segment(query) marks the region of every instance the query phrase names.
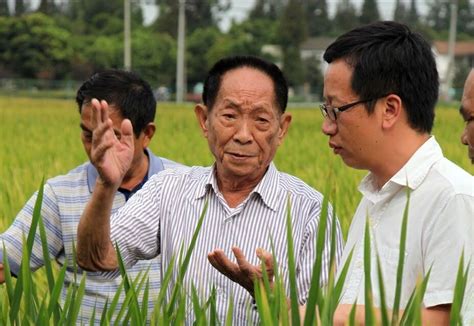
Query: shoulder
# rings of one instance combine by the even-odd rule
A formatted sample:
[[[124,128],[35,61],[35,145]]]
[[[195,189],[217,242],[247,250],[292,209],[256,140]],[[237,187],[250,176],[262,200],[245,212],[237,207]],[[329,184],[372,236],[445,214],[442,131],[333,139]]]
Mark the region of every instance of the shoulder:
[[[305,199],[310,201],[314,201],[320,203],[323,199],[323,195],[318,191],[297,177],[283,172],[279,172],[279,185],[282,190],[289,194],[293,197]]]
[[[60,187],[68,187],[87,186],[87,172],[88,166],[92,164],[90,162],[86,162],[76,167],[65,174],[56,176],[47,180],[46,183],[53,188]]]
[[[173,161],[169,159],[162,157],[157,157],[162,161],[164,169],[174,169],[182,167],[186,167],[186,166],[178,162]]]
[[[151,163],[155,168],[158,172],[161,168],[161,164],[162,165],[164,169],[171,169],[184,166],[183,164],[174,161],[166,158],[155,155],[151,150],[151,149],[147,148],[146,151],[150,158],[151,162]]]
[[[428,184],[432,187],[437,189],[445,195],[455,196],[459,195],[462,196],[474,197],[474,177],[466,171],[449,160],[444,157],[433,166],[428,176]]]
[[[161,171],[151,177],[150,181],[157,183],[169,184],[167,183],[184,184],[198,182],[206,180],[211,172],[211,167],[203,167],[197,166],[189,167],[182,165],[176,165],[175,167]]]

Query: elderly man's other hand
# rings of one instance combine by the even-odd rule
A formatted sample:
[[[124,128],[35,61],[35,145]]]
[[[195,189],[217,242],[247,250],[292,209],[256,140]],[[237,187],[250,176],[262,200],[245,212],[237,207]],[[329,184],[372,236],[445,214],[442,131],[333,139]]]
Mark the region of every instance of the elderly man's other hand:
[[[262,264],[253,265],[247,261],[241,250],[237,247],[233,247],[232,250],[236,258],[237,263],[232,262],[221,249],[216,249],[208,254],[208,259],[212,266],[231,280],[239,284],[243,287],[253,296],[254,294],[254,281],[263,279]],[[257,258],[260,258],[264,265],[271,285],[272,284],[274,275],[273,268],[273,258],[271,254],[263,249],[259,248],[256,251]]]

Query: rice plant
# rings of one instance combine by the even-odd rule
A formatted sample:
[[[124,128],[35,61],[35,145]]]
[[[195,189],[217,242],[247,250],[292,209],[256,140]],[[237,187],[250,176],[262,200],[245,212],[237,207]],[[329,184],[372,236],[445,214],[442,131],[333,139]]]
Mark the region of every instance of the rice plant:
[[[0,186],[0,204],[2,211],[0,218],[0,230],[4,231],[43,175],[50,176],[63,173],[86,160],[79,138],[78,114],[71,101],[59,101],[20,99],[0,97],[0,109],[2,124],[0,131],[0,151],[2,155]],[[16,279],[11,277],[8,261],[4,260],[5,284],[0,285],[0,325],[19,325],[27,324],[50,325],[75,324],[80,310],[87,276],[77,275],[77,285],[68,286],[66,299],[61,301],[60,294],[64,286],[66,263],[59,270],[49,259],[43,222],[39,214],[41,186],[30,231],[24,238],[23,261]],[[186,257],[192,252],[192,246],[177,253],[163,275],[162,286],[151,312],[146,304],[138,304],[137,296],[149,297],[148,274],[144,273],[135,279],[128,278],[122,262],[120,268],[123,282],[115,296],[110,299],[100,318],[101,325],[118,324],[142,325],[146,323],[153,325],[183,324],[190,313],[198,325],[232,324],[232,313],[235,309],[234,302],[230,301],[226,320],[217,321],[215,310],[215,292],[203,299],[193,287],[185,288],[179,282],[172,287],[170,282],[172,270],[178,270],[183,276],[187,267]],[[339,159],[335,159],[327,148],[327,141],[320,131],[321,118],[318,111],[310,108],[297,110],[289,108],[294,117],[288,137],[275,158],[277,166],[282,170],[296,175],[318,189],[325,189],[325,194],[331,194],[330,189],[337,187],[337,192],[332,194],[331,201],[340,218],[343,231],[347,232],[351,217],[360,198],[356,189],[363,172],[347,169]],[[326,325],[331,323],[341,295],[350,260],[336,272],[332,249],[330,274],[327,287],[320,288],[322,242],[318,242],[311,287],[305,311],[298,307],[293,250],[289,250],[288,260],[290,271],[289,279],[284,281],[276,267],[272,284],[265,272],[261,282],[255,284],[255,305],[263,325],[289,325],[299,323],[306,325]],[[200,137],[191,107],[158,107],[157,134],[151,146],[154,151],[165,157],[186,163],[207,165],[212,162],[205,140]],[[370,264],[377,266],[377,274],[370,277],[379,279],[377,291],[381,292],[380,315],[375,315],[370,293],[373,289],[367,288],[367,321],[372,324],[379,320],[382,325],[410,325],[419,323],[424,293],[429,282],[429,273],[419,281],[406,307],[384,301],[384,285],[379,258]],[[444,109],[438,110],[434,131],[447,156],[472,174],[473,168],[467,158],[465,148],[457,142],[462,123],[456,110]],[[469,257],[462,256],[459,266],[450,318],[451,325],[461,325],[461,311],[468,275]],[[32,275],[28,267],[31,249],[31,235],[38,230],[41,236],[45,266],[39,277]],[[316,241],[323,240],[328,224],[327,218],[328,203],[325,195]],[[404,217],[400,245],[404,244],[406,222]],[[292,245],[290,225],[287,234],[289,249]],[[125,303],[118,307],[119,295],[125,295]],[[366,240],[364,250],[370,253],[371,242]],[[397,289],[401,288],[402,276],[397,274]],[[399,274],[403,271],[403,254],[399,262]],[[355,308],[348,323],[355,324]],[[286,283],[290,284],[290,292],[286,293]],[[330,173],[335,175],[331,178],[326,178]],[[77,266],[68,266],[77,271]],[[391,304],[393,310],[387,308]]]
[[[210,297],[202,300],[193,285],[190,289],[183,286],[183,281],[194,246],[206,213],[207,205],[205,205],[188,248],[179,253],[178,265],[173,258],[165,274],[160,292],[150,319],[146,302],[149,290],[147,272],[133,280],[128,277],[118,247],[117,252],[122,282],[119,291],[104,310],[101,317],[101,325],[111,325],[112,314],[118,310],[114,324],[144,325],[148,323],[155,325],[183,325],[192,311],[196,325],[218,325],[216,314],[215,291],[211,291]],[[278,261],[275,265],[275,280],[270,280],[264,267],[263,279],[255,281],[255,304],[263,325],[298,325],[302,319],[305,325],[330,325],[340,297],[350,258],[342,267],[339,278],[336,280],[334,261],[335,231],[331,233],[331,266],[328,287],[321,289],[319,283],[324,240],[328,222],[328,196],[325,195],[318,228],[316,260],[313,269],[312,283],[305,311],[302,315],[298,302],[290,210],[291,202],[288,198],[287,234],[289,277],[290,292],[288,297],[285,287],[285,282],[278,270]],[[4,258],[5,284],[0,286],[0,325],[47,324],[75,324],[81,307],[87,274],[83,275],[78,286],[72,285],[68,288],[66,302],[60,302],[59,294],[63,286],[66,264],[55,274],[50,262],[45,264],[48,286],[47,292],[43,295],[32,280],[29,264],[34,234],[39,227],[44,257],[49,259],[44,226],[40,214],[43,187],[42,183],[39,191],[28,236],[24,240],[23,250],[24,255],[16,281],[11,276],[8,260]],[[380,323],[384,325],[420,325],[423,298],[429,278],[430,272],[422,279],[413,291],[407,306],[403,308],[400,319],[398,309],[404,259],[400,254],[395,300],[393,314],[389,315],[383,295],[384,291],[380,262],[377,255],[377,267],[381,297],[380,322],[374,311],[375,307],[372,299],[372,285],[370,271],[370,255],[371,247],[369,223],[367,221],[364,238],[365,310],[365,324],[372,325]],[[461,309],[468,273],[464,268],[464,255],[460,260],[451,313],[451,325],[461,325]],[[400,239],[400,253],[404,252],[410,195],[408,192]],[[170,289],[171,271],[175,268],[179,269],[178,280]],[[233,301],[230,302],[226,324],[232,324]],[[117,300],[122,290],[125,295],[125,303],[118,309]],[[141,292],[145,300],[141,306],[137,299]],[[335,219],[333,219],[332,230],[335,230]],[[5,257],[7,251],[3,248]]]

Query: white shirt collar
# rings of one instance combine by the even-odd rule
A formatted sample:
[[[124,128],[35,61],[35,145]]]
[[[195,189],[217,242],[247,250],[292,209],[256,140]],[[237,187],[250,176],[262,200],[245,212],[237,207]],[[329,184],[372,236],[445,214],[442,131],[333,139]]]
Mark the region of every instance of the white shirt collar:
[[[423,181],[427,175],[431,167],[438,161],[444,157],[441,149],[434,136],[431,136],[411,157],[403,167],[385,183],[381,189],[377,188],[374,175],[370,173],[362,180],[358,188],[361,193],[368,199],[373,202],[376,202],[393,194],[402,187],[407,186],[414,191]]]

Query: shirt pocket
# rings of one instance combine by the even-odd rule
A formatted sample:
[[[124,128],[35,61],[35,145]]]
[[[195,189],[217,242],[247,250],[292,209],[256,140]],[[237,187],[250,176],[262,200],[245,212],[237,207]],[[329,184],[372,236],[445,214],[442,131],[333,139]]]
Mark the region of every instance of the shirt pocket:
[[[381,266],[383,273],[383,279],[385,284],[391,286],[395,287],[399,262],[399,256],[400,252],[399,248],[392,248],[384,246],[378,248],[378,254],[380,258]],[[404,256],[404,269],[406,269],[408,257],[408,253],[409,252],[405,251]]]

